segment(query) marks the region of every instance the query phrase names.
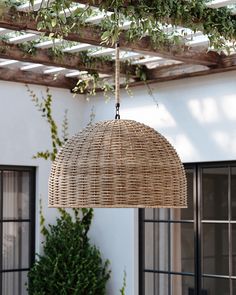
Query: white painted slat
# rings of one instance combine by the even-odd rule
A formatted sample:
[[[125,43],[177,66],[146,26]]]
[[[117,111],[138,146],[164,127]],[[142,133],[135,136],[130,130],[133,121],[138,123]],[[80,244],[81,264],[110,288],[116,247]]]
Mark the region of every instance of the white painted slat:
[[[34,10],[35,11],[39,10],[41,6],[42,7],[45,7],[54,0],[35,0],[33,6],[28,2],[17,7],[18,12],[19,11],[23,11],[26,12]]]
[[[120,29],[121,28],[124,30],[128,30],[130,27],[131,21],[126,21],[122,24],[124,25],[120,25]]]
[[[197,37],[192,40],[185,43],[186,46],[194,47],[195,46],[204,46],[208,47],[209,45],[209,38],[208,40],[207,36],[202,35],[202,36]]]
[[[87,74],[89,72],[85,71],[72,71],[68,73],[64,76],[69,77],[73,78],[71,77],[77,77],[81,75]]]
[[[82,43],[71,47],[66,47],[68,48],[63,49],[63,52],[70,52],[70,53],[83,51],[93,48],[97,47],[95,46],[90,44]]]
[[[61,67],[51,67],[47,69],[42,73],[46,74],[50,74],[60,72],[65,70],[65,68]]]
[[[215,1],[208,2],[207,5],[208,7],[213,8],[219,8],[234,4],[236,4],[236,0],[213,0]]]
[[[20,68],[22,71],[25,71],[34,69],[39,68],[45,66],[41,64],[35,64],[31,63],[31,64],[26,65]]]
[[[33,45],[37,48],[50,48],[54,46],[55,45],[60,45],[63,41],[64,40],[56,39],[53,41],[51,40],[38,43],[39,44]]]
[[[3,28],[0,28],[0,35],[4,35],[10,32],[13,32],[11,30]]]
[[[111,55],[115,53],[115,49],[111,48],[103,48],[99,50],[94,52],[88,53],[89,56],[95,57],[102,56]]]
[[[160,57],[146,57],[148,58],[139,59],[132,61],[132,64],[135,65],[139,65],[151,63],[156,62],[164,59]]]
[[[105,14],[101,14],[93,16],[92,16],[88,18],[87,18],[85,22],[88,23],[99,24],[103,18],[104,18]]]
[[[0,67],[12,65],[17,63],[20,61],[14,60],[5,60],[0,62]]]
[[[139,53],[133,52],[120,51],[120,60],[122,61],[135,59],[135,58],[143,56],[144,55]],[[115,57],[112,58],[115,59]]]
[[[28,34],[21,35],[14,37],[11,38],[7,41],[10,43],[18,44],[23,42],[32,41],[40,38],[40,36],[35,34],[30,33],[26,33]]]
[[[231,9],[231,13],[232,15],[236,15],[236,4],[234,5],[228,6],[229,9]]]
[[[69,8],[71,9],[65,9],[64,11],[60,11],[60,13],[58,14],[62,15],[66,15],[64,16],[69,17],[76,9],[81,8],[85,8],[86,6],[87,5],[83,4],[77,3],[79,4],[74,5],[71,7]]]

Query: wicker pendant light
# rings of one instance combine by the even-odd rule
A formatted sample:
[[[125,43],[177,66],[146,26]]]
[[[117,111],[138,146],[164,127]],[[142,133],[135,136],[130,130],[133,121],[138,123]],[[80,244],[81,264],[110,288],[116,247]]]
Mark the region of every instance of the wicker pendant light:
[[[103,121],[86,128],[66,142],[57,156],[52,166],[49,182],[49,207],[69,208],[110,207],[120,207],[179,208],[184,208],[187,204],[186,176],[183,166],[175,150],[164,137],[153,129],[136,121],[120,119],[119,110],[120,104],[119,97],[119,49],[117,45],[116,50],[116,115],[115,120]]]

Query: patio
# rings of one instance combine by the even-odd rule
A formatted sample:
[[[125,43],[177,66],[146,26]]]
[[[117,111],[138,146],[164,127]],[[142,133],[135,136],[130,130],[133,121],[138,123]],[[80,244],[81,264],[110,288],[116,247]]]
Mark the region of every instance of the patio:
[[[236,53],[235,49],[236,23],[236,1],[217,0],[211,1],[105,1],[97,0],[49,1],[7,1],[0,6],[0,198],[1,243],[0,266],[0,294],[7,295],[41,294],[152,295],[234,295],[236,291],[236,176],[236,135],[235,131],[236,85]],[[165,136],[176,150],[185,168],[187,179],[188,209],[162,209],[104,208],[94,209],[94,217],[88,215],[93,211],[79,212],[92,222],[88,235],[90,243],[98,248],[104,270],[106,259],[110,261],[104,277],[100,276],[101,289],[88,289],[93,279],[83,278],[78,286],[60,278],[53,289],[48,289],[46,274],[33,276],[45,279],[40,288],[45,288],[45,293],[30,287],[27,274],[34,264],[36,252],[44,255],[47,238],[42,232],[42,215],[45,219],[44,226],[57,224],[56,218],[61,216],[57,209],[48,208],[48,181],[51,165],[63,143],[85,127],[100,121],[115,119],[115,71],[117,64],[115,45],[119,42],[120,54],[119,87],[121,91],[120,111],[121,119],[135,120],[153,128]]]

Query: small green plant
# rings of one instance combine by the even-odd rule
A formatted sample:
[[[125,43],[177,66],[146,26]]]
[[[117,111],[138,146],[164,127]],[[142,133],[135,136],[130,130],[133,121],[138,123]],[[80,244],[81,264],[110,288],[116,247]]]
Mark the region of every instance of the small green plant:
[[[106,284],[110,277],[109,263],[107,259],[104,263],[103,261],[100,252],[95,246],[91,244],[87,235],[90,227],[93,215],[92,209],[82,209],[80,210],[74,209],[72,215],[64,210],[59,210],[60,216],[56,221],[55,225],[49,225],[47,228],[44,223],[44,218],[41,213],[41,231],[45,238],[43,255],[38,255],[35,263],[29,272],[28,276],[29,280],[28,289],[29,295],[83,295],[104,295],[106,292]]]
[[[69,214],[66,210],[58,209],[59,215],[54,225],[45,226],[45,219],[42,213],[42,206],[40,206],[40,220],[41,232],[45,239],[43,243],[43,255],[37,255],[36,261],[28,274],[29,281],[28,286],[28,295],[105,295],[106,288],[106,284],[110,277],[109,262],[108,260],[103,261],[100,252],[95,246],[91,244],[88,237],[88,233],[93,217],[93,209],[73,209]],[[52,96],[48,88],[46,91],[46,96],[41,99],[27,86],[27,89],[35,105],[42,115],[47,121],[50,127],[52,146],[52,151],[40,152],[34,158],[42,158],[46,160],[54,160],[56,156],[58,149],[68,138],[68,128],[67,111],[65,111],[65,115],[62,126],[62,139],[60,139],[57,126],[52,114]],[[89,122],[92,122],[94,115],[93,111]]]
[[[126,279],[127,275],[125,270],[124,272],[123,281],[123,285],[121,289],[120,288],[120,293],[121,295],[125,295],[126,285]]]

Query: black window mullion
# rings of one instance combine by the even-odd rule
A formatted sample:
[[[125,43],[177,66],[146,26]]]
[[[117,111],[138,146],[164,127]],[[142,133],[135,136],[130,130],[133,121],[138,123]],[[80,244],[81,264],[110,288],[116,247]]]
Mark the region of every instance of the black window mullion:
[[[144,273],[145,267],[145,226],[144,219],[145,209],[139,209],[139,295],[145,295],[145,271]]]
[[[35,168],[28,167],[12,166],[0,166],[0,188],[1,186],[0,193],[0,295],[4,295],[3,292],[3,274],[17,272],[18,282],[18,287],[17,294],[22,295],[22,273],[29,270],[34,260],[35,246]],[[3,269],[3,224],[10,222],[18,222],[20,227],[20,223],[24,222],[29,224],[29,233],[28,231],[29,239],[29,265],[25,268]],[[17,176],[17,180],[19,183],[19,192],[23,191],[21,187],[21,181],[20,172],[25,172],[29,173],[29,199],[28,203],[29,209],[29,217],[24,219],[20,218],[3,219],[3,174],[4,171],[10,171],[14,172],[16,171],[20,173]],[[21,248],[22,244],[20,240],[19,241],[18,249],[19,253],[19,259],[21,259]],[[19,234],[19,239],[22,239],[21,234]],[[11,283],[14,284],[14,282]]]
[[[2,265],[3,265],[2,261],[3,243],[3,225],[2,221],[3,217],[3,173],[0,169],[0,188],[1,186],[0,195],[0,294],[2,294]]]
[[[172,292],[171,287],[171,273],[170,275],[171,269],[171,262],[172,258],[171,251],[172,242],[171,231],[171,225],[170,221],[171,217],[171,212],[169,208],[168,211],[168,238],[169,236],[168,241],[168,295],[171,295]]]
[[[158,283],[158,274],[160,274],[168,276],[168,290],[167,295],[171,295],[174,286],[172,286],[172,276],[177,275],[194,277],[195,281],[195,290],[194,295],[199,295],[203,294],[205,284],[203,280],[206,278],[206,284],[208,284],[207,280],[214,279],[218,282],[218,280],[226,279],[227,289],[229,285],[230,295],[233,295],[233,284],[235,284],[236,276],[233,276],[233,255],[232,232],[233,230],[232,225],[236,223],[232,218],[233,214],[232,209],[232,167],[235,167],[235,162],[222,162],[220,163],[199,163],[186,165],[187,169],[193,169],[193,205],[194,213],[193,220],[170,220],[170,210],[168,210],[168,218],[165,220],[158,219],[154,217],[152,218],[145,218],[144,215],[145,210],[143,210],[142,219],[139,226],[144,228],[146,222],[147,223],[161,224],[159,223],[164,222],[167,226],[168,235],[167,248],[165,249],[168,253],[168,267],[166,271],[158,270],[158,267],[154,269],[145,269],[144,267],[145,253],[143,243],[145,235],[144,230],[140,231],[140,240],[143,240],[138,243],[142,246],[140,258],[140,270],[142,270],[142,278],[140,275],[140,291],[141,289],[140,295],[146,295],[144,286],[145,282],[145,273],[156,274],[156,279]],[[203,220],[203,197],[208,198],[208,196],[203,196],[203,181],[204,179],[203,168],[214,168],[228,168],[228,218],[226,215],[222,221],[218,219],[218,214],[212,220],[208,219]],[[203,236],[204,224],[219,224],[224,224],[228,230],[227,236],[229,257],[228,262],[229,275],[221,275],[212,273],[206,274],[203,273],[203,264],[205,257],[203,255]],[[171,249],[172,243],[171,228],[172,224],[178,224],[176,223],[184,224],[193,223],[194,227],[194,273],[173,272],[171,268],[171,257],[172,253]],[[158,255],[161,255],[154,246],[154,259],[158,259]],[[155,282],[152,288],[156,288]]]
[[[201,289],[201,218],[200,214],[201,202],[200,193],[201,195],[201,171],[195,164],[194,171],[193,191],[194,213],[194,232],[195,254],[195,291],[196,295],[200,295]]]
[[[36,185],[35,181],[36,177],[35,173],[36,174],[35,168],[32,168],[30,175],[29,182],[30,187],[29,194],[29,220],[30,218],[29,227],[29,250],[30,248],[29,255],[29,266],[30,268],[33,264],[35,260],[35,209],[36,211],[35,197]]]
[[[233,273],[233,267],[232,263],[233,259],[232,238],[232,229],[231,218],[232,220],[231,204],[232,200],[231,195],[231,168],[229,165],[228,170],[228,217],[229,221],[228,226],[228,230],[229,248],[229,277],[230,291],[230,295],[233,295],[233,283],[232,279]]]

